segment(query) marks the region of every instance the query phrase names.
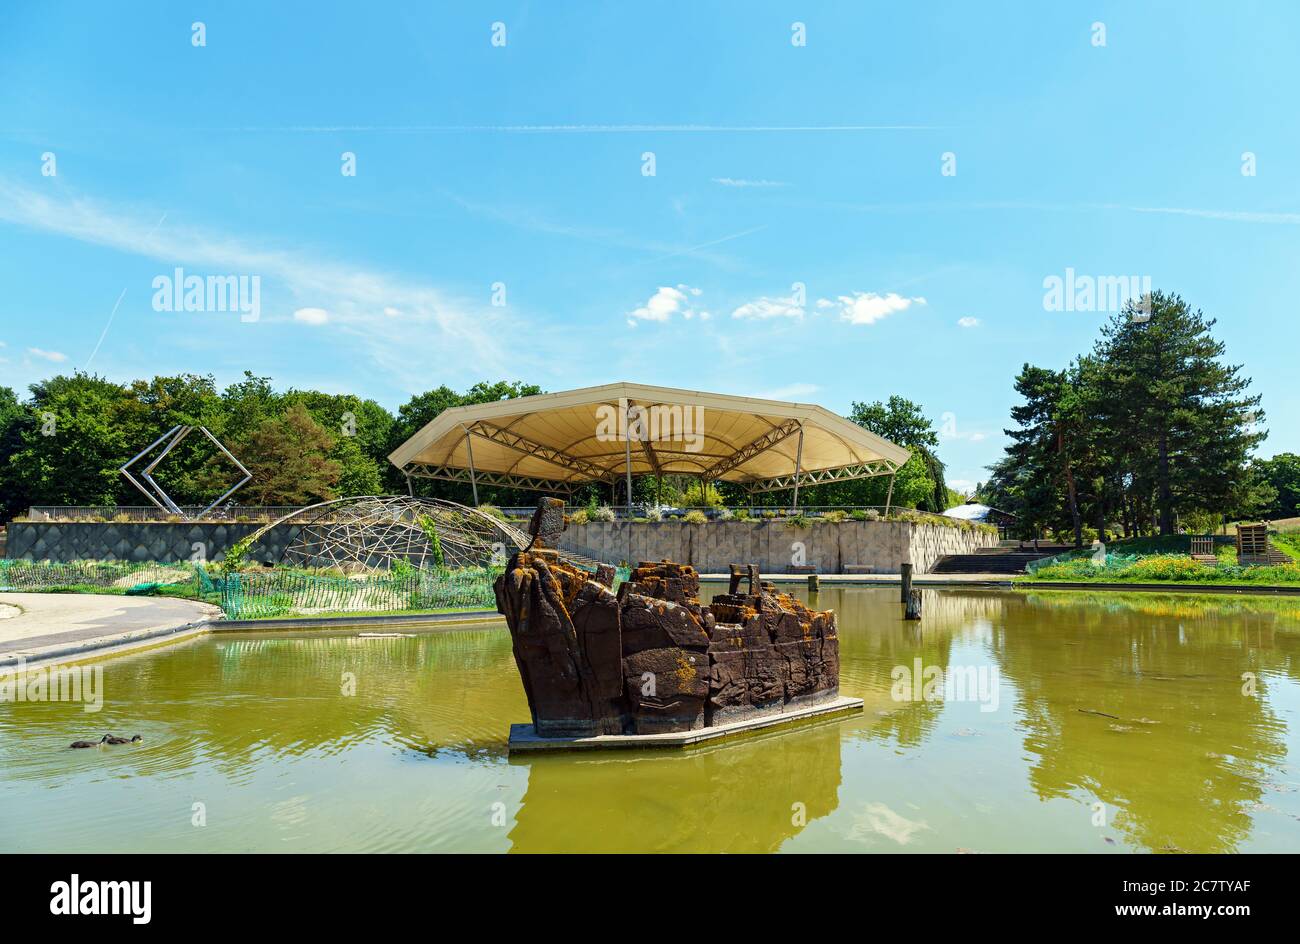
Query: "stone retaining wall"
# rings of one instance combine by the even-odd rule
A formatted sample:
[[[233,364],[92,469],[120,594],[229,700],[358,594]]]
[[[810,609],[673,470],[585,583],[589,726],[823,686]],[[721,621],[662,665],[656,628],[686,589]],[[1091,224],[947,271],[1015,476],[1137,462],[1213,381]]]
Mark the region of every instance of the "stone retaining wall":
[[[975,531],[896,521],[811,522],[801,529],[782,520],[711,522],[702,525],[677,522],[597,522],[569,526],[561,541],[564,548],[609,562],[629,559],[627,528],[632,528],[631,562],[669,560],[694,566],[701,573],[725,573],[730,563],[756,563],[767,573],[797,572],[802,565],[823,573],[897,573],[901,562],[910,561],[917,573],[926,573],[942,555],[966,553],[998,543],[995,535]],[[261,526],[255,523],[209,522],[170,523],[12,522],[8,528],[6,555],[13,559],[67,561],[77,560],[184,561],[194,559],[199,547],[207,560],[222,560],[228,547]],[[282,525],[269,531],[249,554],[250,560],[276,561],[296,529],[296,525]]]
[[[256,523],[217,522],[147,523],[71,523],[14,521],[9,524],[5,554],[9,559],[65,561],[79,560],[110,560],[176,562],[196,560],[200,552],[206,560],[221,560],[230,546],[262,526]],[[296,529],[292,524],[272,528],[249,553],[249,559],[275,562]]]
[[[838,523],[812,521],[802,529],[784,521],[684,523],[676,521],[627,523],[622,521],[570,525],[560,541],[563,548],[607,561],[629,559],[628,527],[631,531],[630,562],[669,560],[693,565],[700,573],[725,573],[730,563],[755,563],[766,573],[798,572],[801,566],[812,566],[818,573],[898,573],[901,562],[910,561],[916,573],[925,573],[945,554],[971,553],[977,548],[997,545],[997,535],[978,531],[896,521],[846,521]]]

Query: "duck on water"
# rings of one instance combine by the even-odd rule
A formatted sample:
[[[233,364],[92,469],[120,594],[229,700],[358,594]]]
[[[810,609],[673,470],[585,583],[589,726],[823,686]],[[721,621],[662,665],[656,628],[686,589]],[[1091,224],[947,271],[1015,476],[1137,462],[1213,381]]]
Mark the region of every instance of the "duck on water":
[[[111,735],[106,733],[100,741],[89,741],[81,740],[73,742],[70,746],[70,749],[85,749],[98,747],[106,743],[112,745],[119,745],[139,742],[142,741],[142,736],[137,734],[128,739]]]

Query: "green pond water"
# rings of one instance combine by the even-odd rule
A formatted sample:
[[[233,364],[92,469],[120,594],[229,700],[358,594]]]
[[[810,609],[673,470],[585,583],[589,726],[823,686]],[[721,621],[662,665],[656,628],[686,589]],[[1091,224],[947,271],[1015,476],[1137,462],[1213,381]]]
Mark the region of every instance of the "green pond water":
[[[689,751],[507,757],[506,732],[529,716],[504,628],[472,628],[381,640],[344,635],[224,634],[104,663],[105,702],[96,715],[70,703],[0,704],[0,851],[773,851],[950,852],[1297,851],[1300,838],[1300,599],[927,590],[921,624],[903,622],[895,588],[822,591],[815,604],[839,612],[843,692],[867,700],[860,716]],[[899,700],[926,689],[899,677],[919,661],[924,678],[935,669],[976,682],[947,700]],[[73,751],[67,743],[109,732],[145,737],[139,745]],[[355,695],[340,693],[354,676]]]

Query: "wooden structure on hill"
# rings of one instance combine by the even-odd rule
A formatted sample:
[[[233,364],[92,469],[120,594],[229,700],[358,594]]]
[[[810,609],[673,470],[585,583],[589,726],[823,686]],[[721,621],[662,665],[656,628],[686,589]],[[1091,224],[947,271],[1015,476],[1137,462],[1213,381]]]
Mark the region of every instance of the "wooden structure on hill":
[[[1271,547],[1268,537],[1268,525],[1263,523],[1237,525],[1237,556],[1238,564],[1244,566],[1269,565],[1285,564],[1290,562],[1290,557]]]

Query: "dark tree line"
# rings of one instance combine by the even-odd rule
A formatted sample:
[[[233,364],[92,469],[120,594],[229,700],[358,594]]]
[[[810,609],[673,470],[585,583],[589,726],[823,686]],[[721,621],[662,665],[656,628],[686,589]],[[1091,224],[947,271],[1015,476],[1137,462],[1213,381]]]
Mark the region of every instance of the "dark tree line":
[[[413,396],[393,414],[372,399],[308,390],[275,391],[269,378],[246,373],[241,380],[219,390],[212,376],[183,374],[121,384],[93,374],[60,375],[32,385],[28,397],[20,400],[12,389],[0,387],[0,514],[7,520],[34,505],[133,505],[147,502],[118,471],[120,467],[161,434],[176,425],[206,426],[250,469],[254,478],[231,499],[240,504],[301,505],[341,496],[405,493],[406,478],[386,460],[389,453],[446,408],[543,393],[540,386],[516,382],[478,383],[461,393],[444,386]],[[895,395],[886,402],[853,403],[851,420],[914,451],[895,479],[891,497],[887,477],[802,488],[802,504],[884,505],[889,496],[895,506],[940,510],[958,500],[945,486],[936,432],[917,404]],[[235,482],[238,473],[201,435],[193,434],[156,470],[155,477],[179,505],[207,505]],[[670,475],[661,484],[644,475],[633,480],[633,502],[675,504],[744,503],[744,490],[726,483],[711,483],[703,494],[694,478]],[[470,503],[472,491],[467,484],[415,479],[415,494]],[[622,477],[616,483],[585,486],[573,499],[577,504],[625,502]],[[530,505],[537,493],[480,485],[479,501],[501,505]],[[787,492],[756,496],[759,504],[784,505],[791,499]]]
[[[1021,401],[1012,411],[1011,443],[979,492],[981,500],[1017,515],[1023,537],[1055,532],[1081,543],[1087,535],[1120,532],[1127,536],[1211,530],[1223,521],[1266,514],[1275,508],[1279,494],[1271,479],[1268,460],[1255,460],[1252,452],[1266,437],[1260,400],[1240,366],[1225,363],[1225,345],[1211,334],[1215,322],[1177,296],[1156,292],[1145,306],[1132,302],[1105,325],[1093,349],[1060,370],[1026,364],[1014,381]]]
[[[121,465],[174,425],[206,426],[253,472],[253,479],[231,499],[242,504],[300,505],[341,496],[406,492],[406,478],[387,461],[388,453],[445,408],[540,393],[538,386],[511,382],[481,383],[460,394],[445,386],[413,397],[395,415],[373,400],[351,395],[292,389],[277,393],[268,378],[245,373],[243,379],[219,391],[212,376],[185,374],[121,384],[87,373],[59,376],[32,385],[28,398],[21,401],[12,389],[0,387],[0,512],[6,520],[34,505],[133,505],[148,501],[118,472]],[[203,505],[219,497],[238,477],[237,471],[201,436],[193,433],[158,468],[154,476],[180,505]],[[469,486],[419,480],[416,492],[469,501]],[[533,500],[526,494],[500,490],[484,499],[505,502]]]

